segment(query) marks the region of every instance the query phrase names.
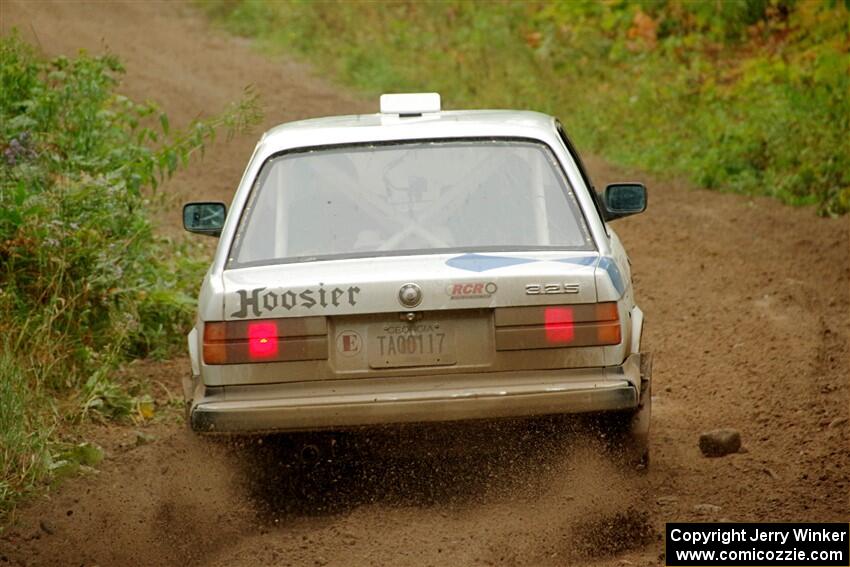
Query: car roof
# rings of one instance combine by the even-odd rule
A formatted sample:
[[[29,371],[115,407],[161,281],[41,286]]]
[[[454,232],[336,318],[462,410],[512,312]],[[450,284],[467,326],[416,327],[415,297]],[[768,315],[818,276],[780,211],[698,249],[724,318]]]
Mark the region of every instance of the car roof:
[[[267,131],[260,142],[267,154],[291,148],[354,143],[362,143],[399,140],[486,137],[511,137],[540,139],[549,136],[554,132],[554,118],[538,112],[510,110],[464,110],[452,111],[427,112],[411,116],[383,113],[315,118],[282,124]]]

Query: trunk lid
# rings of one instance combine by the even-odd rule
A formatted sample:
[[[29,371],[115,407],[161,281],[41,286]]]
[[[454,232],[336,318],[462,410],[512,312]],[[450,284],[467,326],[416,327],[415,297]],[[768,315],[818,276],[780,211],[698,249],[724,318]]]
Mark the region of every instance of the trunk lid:
[[[595,252],[547,252],[443,254],[360,258],[282,264],[226,270],[223,275],[224,293],[224,320],[237,320],[288,317],[331,316],[507,307],[530,305],[592,303],[597,301],[595,272],[600,256]],[[414,307],[405,307],[398,298],[401,287],[414,282],[421,290],[421,301]]]

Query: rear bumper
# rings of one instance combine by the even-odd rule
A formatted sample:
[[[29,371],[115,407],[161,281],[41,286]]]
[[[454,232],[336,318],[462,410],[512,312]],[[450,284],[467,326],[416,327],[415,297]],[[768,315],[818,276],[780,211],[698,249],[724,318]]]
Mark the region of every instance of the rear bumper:
[[[638,407],[640,392],[640,355],[634,354],[621,366],[604,368],[455,375],[445,378],[323,381],[312,383],[207,388],[201,398],[193,401],[190,411],[191,426],[196,431],[204,433],[252,433],[352,428],[384,424],[434,422],[612,411],[632,409]]]

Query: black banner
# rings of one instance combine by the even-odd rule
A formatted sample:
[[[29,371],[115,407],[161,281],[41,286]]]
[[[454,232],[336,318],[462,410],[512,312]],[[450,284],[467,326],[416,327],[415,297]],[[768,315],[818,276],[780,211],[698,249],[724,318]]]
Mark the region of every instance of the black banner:
[[[710,566],[734,566],[738,567],[759,566],[804,566],[817,567],[850,566],[850,525],[841,523],[667,523],[666,528],[666,565],[687,567]]]

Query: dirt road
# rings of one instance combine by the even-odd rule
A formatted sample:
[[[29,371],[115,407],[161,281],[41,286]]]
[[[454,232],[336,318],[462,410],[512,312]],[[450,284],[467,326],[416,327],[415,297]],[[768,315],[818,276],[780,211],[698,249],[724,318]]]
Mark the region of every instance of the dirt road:
[[[470,565],[659,564],[664,522],[676,520],[848,520],[848,507],[848,403],[848,316],[850,312],[848,220],[818,219],[811,210],[788,209],[772,201],[690,189],[684,183],[616,170],[598,159],[590,162],[597,186],[616,179],[641,178],[651,187],[649,212],[616,225],[632,256],[638,299],[648,319],[647,340],[655,356],[653,464],[650,474],[639,478],[615,469],[590,448],[540,432],[535,443],[520,442],[486,461],[476,457],[349,460],[338,476],[299,492],[265,477],[253,464],[266,455],[265,448],[232,449],[196,441],[175,420],[148,427],[157,440],[136,448],[131,428],[94,428],[92,434],[107,446],[108,458],[100,468],[23,507],[0,538],[0,565],[172,566],[326,565]],[[157,100],[176,124],[219,109],[251,83],[256,85],[266,110],[266,125],[309,116],[374,111],[377,102],[348,94],[311,73],[303,64],[261,56],[246,43],[212,29],[191,7],[170,3],[92,4],[1,1],[0,20],[4,34],[13,25],[50,55],[109,49],[121,57],[129,71],[122,90],[134,98]],[[166,187],[178,197],[229,199],[257,137],[253,134],[218,144]],[[726,426],[740,429],[747,452],[718,459],[702,458],[696,445],[700,431]],[[175,390],[186,360],[141,364],[134,370]],[[166,230],[178,226],[176,207],[166,220]]]

